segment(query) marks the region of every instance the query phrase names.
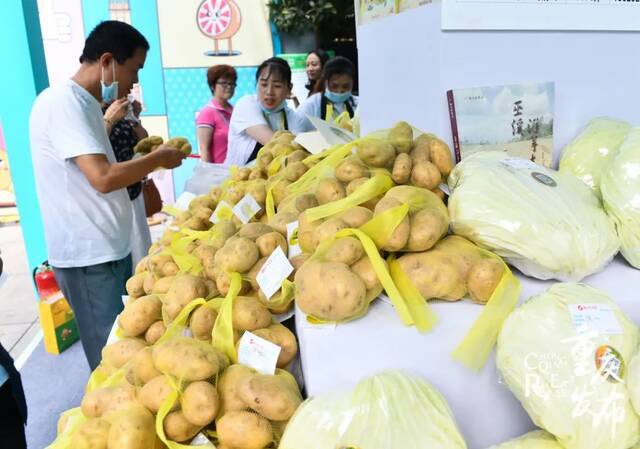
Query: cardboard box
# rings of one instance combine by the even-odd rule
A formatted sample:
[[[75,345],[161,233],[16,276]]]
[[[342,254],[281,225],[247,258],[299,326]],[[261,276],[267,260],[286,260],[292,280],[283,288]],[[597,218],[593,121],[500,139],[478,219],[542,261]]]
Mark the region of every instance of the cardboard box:
[[[59,354],[68,348],[79,339],[79,333],[76,324],[73,311],[61,291],[42,299],[39,303],[39,311],[41,326],[42,327],[46,351],[52,354]]]

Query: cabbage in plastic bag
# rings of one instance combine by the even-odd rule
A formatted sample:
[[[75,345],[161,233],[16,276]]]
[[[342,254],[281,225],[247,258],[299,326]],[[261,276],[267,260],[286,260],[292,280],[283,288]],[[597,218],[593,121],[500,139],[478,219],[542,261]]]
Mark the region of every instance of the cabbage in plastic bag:
[[[631,127],[628,123],[605,117],[600,117],[590,121],[585,128],[570,144],[565,147],[559,166],[560,172],[568,172],[579,178],[599,195],[601,178],[616,155],[620,146]]]
[[[619,249],[619,241],[612,221],[603,210],[597,197],[581,182],[572,175],[551,170],[524,159],[512,158],[499,151],[472,154],[455,167],[449,178],[449,185],[452,192],[448,204],[452,227],[454,232],[499,255],[527,275],[541,279],[556,279],[564,281],[577,281],[590,274],[597,272],[612,259]]]
[[[562,447],[552,435],[544,431],[538,430],[527,433],[520,437],[498,445],[494,446],[488,449],[563,449]]]
[[[496,360],[497,366],[510,389],[520,401],[536,425],[554,435],[565,449],[599,449],[628,448],[637,442],[640,437],[639,419],[633,410],[627,388],[629,363],[637,347],[639,336],[638,329],[604,292],[583,284],[556,284],[540,295],[529,300],[507,318],[499,335]]]
[[[636,412],[636,413],[640,415],[640,352],[638,352],[632,359],[628,367],[627,386],[631,399],[632,404]]]
[[[614,222],[621,242],[621,252],[628,262],[636,268],[640,268],[640,126],[631,130],[621,147],[617,156],[610,166],[608,171],[603,176],[601,186],[603,201],[605,209]]]
[[[451,412],[446,402],[436,390],[424,381],[398,372],[387,372],[362,380],[352,392],[325,395],[307,400],[290,420],[278,449],[321,449],[351,447],[371,449],[465,449],[466,445],[456,426]]]

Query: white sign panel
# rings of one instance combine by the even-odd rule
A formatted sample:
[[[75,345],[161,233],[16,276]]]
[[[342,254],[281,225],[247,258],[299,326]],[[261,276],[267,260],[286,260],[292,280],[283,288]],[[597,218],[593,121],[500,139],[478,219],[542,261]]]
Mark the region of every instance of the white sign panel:
[[[442,30],[579,30],[602,31],[640,31],[640,3],[621,0],[443,0],[442,13]]]

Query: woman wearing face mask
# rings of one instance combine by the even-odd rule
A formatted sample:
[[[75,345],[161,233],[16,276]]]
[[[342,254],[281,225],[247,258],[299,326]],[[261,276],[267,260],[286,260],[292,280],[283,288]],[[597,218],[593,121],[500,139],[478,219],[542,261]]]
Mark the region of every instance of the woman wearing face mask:
[[[113,64],[112,83],[106,84],[104,72],[101,81],[103,102],[102,106],[104,117],[105,128],[117,161],[122,162],[131,160],[134,154],[133,148],[139,140],[148,136],[147,132],[140,122],[139,118],[142,108],[138,101],[130,102],[127,97],[118,98],[118,82],[115,75],[115,60]],[[144,193],[145,189],[149,198],[159,196],[156,186],[151,179],[145,179],[127,187],[127,192],[132,203],[133,209],[134,224],[131,236],[131,252],[133,266],[146,255],[151,244],[151,236],[147,220],[147,216],[159,211],[161,203],[154,210],[147,213]]]
[[[237,71],[229,65],[217,65],[210,68],[207,73],[207,82],[213,97],[201,110],[196,120],[198,143],[201,160],[205,162],[216,163],[223,163],[227,153],[229,126],[233,108],[229,101],[234,96],[237,78]]]
[[[324,87],[324,91],[312,95],[303,102],[297,110],[298,119],[302,125],[303,131],[310,131],[315,129],[306,116],[318,117],[329,122],[333,120],[342,113],[346,111],[352,118],[358,105],[358,97],[352,94],[354,79],[354,65],[346,58],[339,56],[328,61],[323,70]]]
[[[291,70],[287,62],[280,58],[270,58],[262,63],[256,72],[257,94],[245,96],[239,100],[234,109],[231,117],[229,135],[229,146],[224,165],[244,165],[254,160],[260,148],[268,142],[276,131],[283,130],[288,130],[295,134],[301,131],[299,120],[295,112],[286,105],[286,101],[290,94],[292,86],[291,81]]]

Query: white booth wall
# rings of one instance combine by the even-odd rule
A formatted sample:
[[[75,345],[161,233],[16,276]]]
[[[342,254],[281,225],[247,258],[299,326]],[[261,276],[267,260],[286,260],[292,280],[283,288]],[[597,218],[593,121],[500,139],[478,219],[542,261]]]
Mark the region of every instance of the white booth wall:
[[[357,30],[359,72],[360,113],[363,132],[389,127],[399,120],[405,120],[422,130],[436,133],[451,145],[452,141],[446,94],[448,89],[550,81],[555,82],[554,155],[556,160],[561,150],[592,117],[606,115],[640,125],[640,32],[494,31],[441,31],[441,3],[434,3],[359,26]]]

